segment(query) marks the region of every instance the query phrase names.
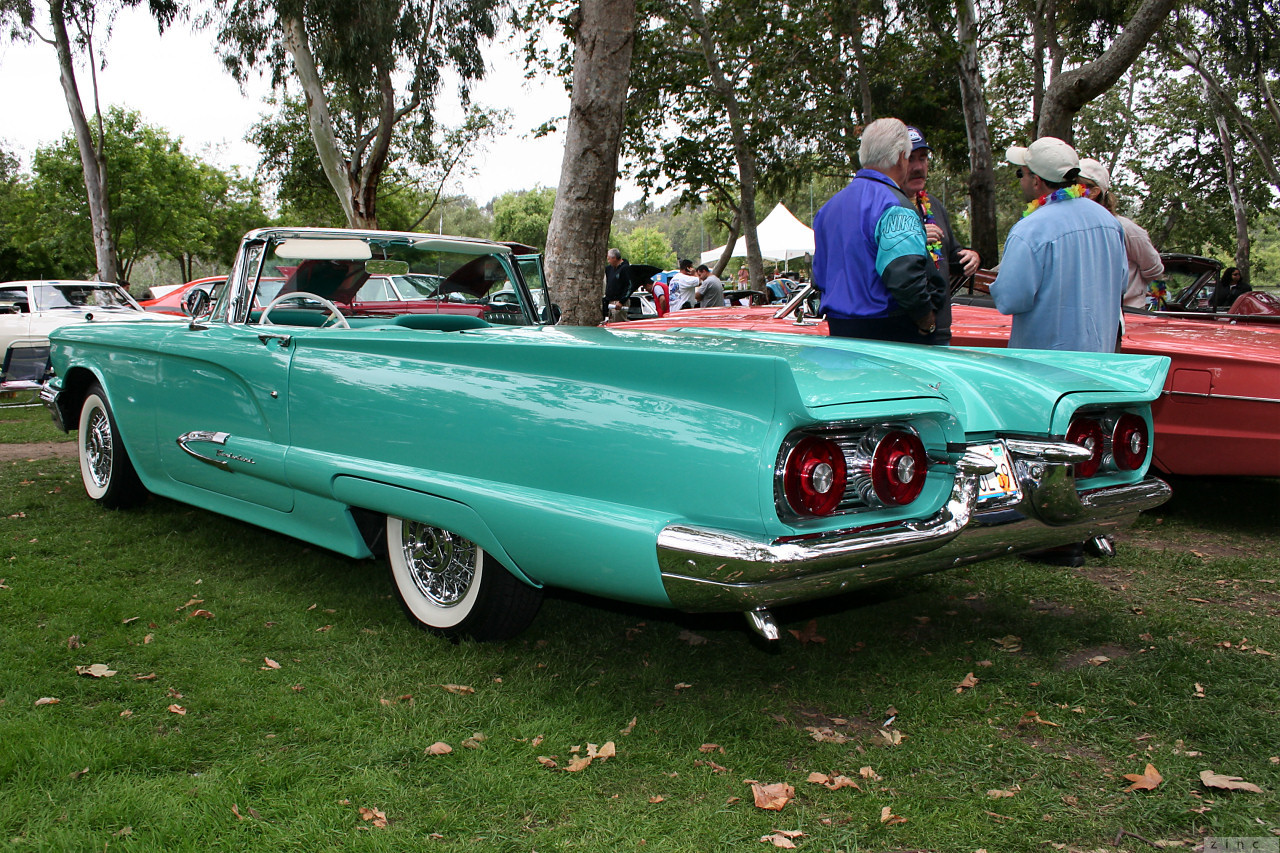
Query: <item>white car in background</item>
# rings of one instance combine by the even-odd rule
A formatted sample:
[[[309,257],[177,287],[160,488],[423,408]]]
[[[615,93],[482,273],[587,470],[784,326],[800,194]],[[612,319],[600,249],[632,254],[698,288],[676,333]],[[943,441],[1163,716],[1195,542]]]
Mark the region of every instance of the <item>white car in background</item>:
[[[41,381],[48,361],[48,335],[52,330],[71,323],[136,321],[181,322],[185,319],[146,312],[120,285],[100,282],[52,280],[0,282],[0,353],[3,357],[3,373],[0,378],[4,383]]]

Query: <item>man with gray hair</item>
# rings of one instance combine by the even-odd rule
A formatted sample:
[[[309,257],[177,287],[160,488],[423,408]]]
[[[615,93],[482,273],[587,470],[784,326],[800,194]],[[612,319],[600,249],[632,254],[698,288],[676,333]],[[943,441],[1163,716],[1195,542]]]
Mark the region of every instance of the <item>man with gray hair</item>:
[[[936,312],[943,306],[948,287],[947,278],[929,258],[924,227],[917,210],[901,189],[908,176],[911,142],[906,125],[896,118],[883,118],[869,124],[862,134],[858,156],[862,167],[851,182],[820,209],[814,220],[815,250],[813,261],[814,286],[822,293],[822,305],[831,335],[910,343],[935,344]]]

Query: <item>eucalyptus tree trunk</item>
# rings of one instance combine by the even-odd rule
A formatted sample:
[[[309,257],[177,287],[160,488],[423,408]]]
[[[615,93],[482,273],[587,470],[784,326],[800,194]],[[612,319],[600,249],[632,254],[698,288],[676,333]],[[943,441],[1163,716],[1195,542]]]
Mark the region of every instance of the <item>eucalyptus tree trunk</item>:
[[[97,107],[96,78],[94,83],[95,109],[98,127],[98,135],[95,141],[83,108],[75,75],[70,43],[66,25],[66,10],[64,0],[50,0],[50,19],[60,72],[60,80],[73,127],[81,162],[90,216],[97,277],[101,281],[116,282],[119,278],[119,268],[115,242],[111,225],[110,208],[107,186],[107,161],[105,155],[105,137],[100,111]]]
[[[1225,117],[1219,113],[1215,117],[1216,124],[1222,149],[1225,172],[1235,220],[1237,242],[1235,254],[1235,264],[1247,278],[1249,269],[1250,247],[1248,228],[1248,215],[1240,193],[1232,139]]]
[[[737,240],[740,236],[741,218],[741,210],[739,206],[735,210],[731,221],[728,226],[728,235],[725,247],[712,272],[717,278],[721,277],[725,268],[733,255]]]
[[[562,169],[546,245],[548,283],[553,286],[563,313],[561,322],[570,325],[595,325],[600,322],[604,267],[612,218],[620,141],[623,129],[633,47],[636,7],[635,0],[599,0],[583,3],[575,13],[576,34],[571,101]]]
[[[988,266],[994,266],[998,258],[998,242],[994,167],[985,96],[985,91],[978,48],[978,31],[974,0],[957,0],[957,32],[960,50],[958,64],[962,102],[970,154],[969,190],[972,245]]]
[[[735,159],[739,171],[741,224],[745,235],[749,278],[752,288],[763,291],[765,286],[763,263],[758,239],[755,203],[757,176],[757,163],[755,153],[747,139],[745,124],[739,101],[720,61],[715,41],[707,23],[701,0],[690,0],[689,8],[695,23],[713,89],[717,92],[728,116]]]
[[[303,19],[299,17],[282,17],[283,44],[292,59],[306,102],[310,131],[326,178],[335,192],[349,225],[356,226],[355,206],[353,198],[349,166],[339,147],[334,129],[327,98],[309,43]]]
[[[1073,120],[1079,110],[1097,96],[1105,92],[1119,79],[1142,52],[1153,35],[1163,24],[1178,0],[1144,0],[1123,31],[1098,59],[1055,76],[1048,87],[1037,125],[1037,137],[1053,136],[1071,143],[1074,137]]]

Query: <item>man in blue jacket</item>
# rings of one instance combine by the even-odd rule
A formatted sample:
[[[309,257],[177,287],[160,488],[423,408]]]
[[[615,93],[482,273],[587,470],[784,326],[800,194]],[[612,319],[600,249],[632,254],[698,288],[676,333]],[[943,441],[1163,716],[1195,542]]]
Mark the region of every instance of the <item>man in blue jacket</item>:
[[[858,152],[862,168],[851,182],[820,209],[814,220],[815,248],[813,263],[814,285],[820,292],[831,335],[923,344],[935,343],[936,312],[944,303],[948,282],[928,256],[924,226],[912,202],[901,191],[908,174],[911,143],[905,123],[887,117],[868,124],[862,135]]]

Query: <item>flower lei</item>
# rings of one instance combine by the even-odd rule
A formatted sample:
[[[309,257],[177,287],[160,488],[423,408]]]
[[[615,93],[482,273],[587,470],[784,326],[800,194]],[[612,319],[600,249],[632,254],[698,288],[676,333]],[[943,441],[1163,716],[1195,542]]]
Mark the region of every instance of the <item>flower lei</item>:
[[[932,213],[929,197],[925,191],[921,190],[917,195],[916,203],[924,219],[924,225],[936,224],[936,219]],[[929,254],[936,266],[940,263],[942,246],[941,242],[934,240],[926,243]]]
[[[1087,190],[1081,183],[1059,189],[1049,194],[1044,195],[1028,204],[1022,216],[1024,218],[1034,212],[1042,206],[1072,198],[1079,198],[1085,195]]]

